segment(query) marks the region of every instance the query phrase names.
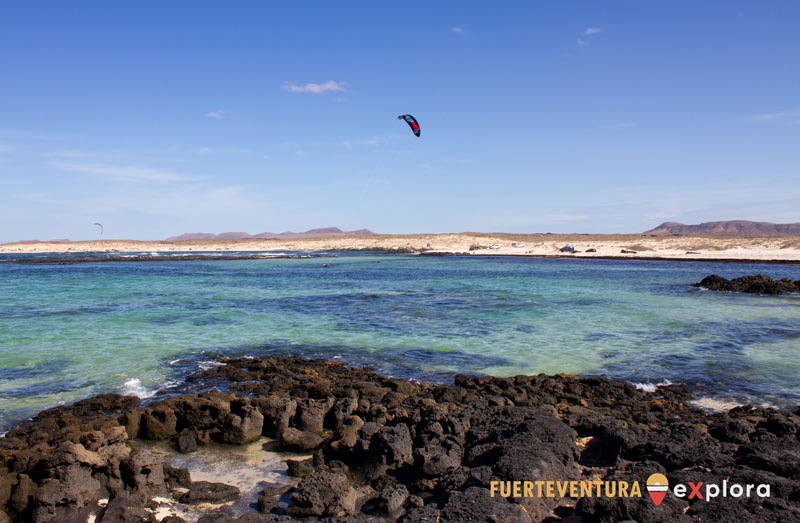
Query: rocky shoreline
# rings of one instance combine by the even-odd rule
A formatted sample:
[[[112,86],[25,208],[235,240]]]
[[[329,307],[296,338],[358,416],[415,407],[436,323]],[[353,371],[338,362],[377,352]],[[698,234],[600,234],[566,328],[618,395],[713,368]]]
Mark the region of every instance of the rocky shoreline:
[[[174,467],[133,440],[167,441],[183,453],[201,453],[209,442],[241,445],[273,437],[281,449],[311,454],[312,459],[288,461],[290,483],[266,488],[251,513],[233,517],[225,506],[209,510],[198,520],[203,523],[238,521],[391,521],[420,522],[503,521],[705,521],[774,522],[800,521],[800,409],[789,411],[744,407],[709,415],[686,405],[687,392],[670,385],[650,394],[624,382],[604,378],[542,375],[505,378],[456,376],[452,386],[435,386],[385,377],[333,361],[271,358],[221,360],[222,365],[191,376],[188,384],[224,383],[227,391],[180,395],[142,406],[138,398],[107,394],[45,411],[0,439],[0,521],[67,522],[157,522],[156,509],[166,499],[186,504],[225,503],[239,498],[236,486],[193,480],[187,470]],[[769,496],[733,496],[698,499],[668,494],[657,507],[643,487],[653,473],[665,474],[671,484],[769,485]],[[579,484],[642,486],[637,497],[612,497],[570,490]],[[500,483],[511,481],[532,489],[533,495],[509,485],[505,494]],[[167,523],[185,521],[174,515],[159,519]]]

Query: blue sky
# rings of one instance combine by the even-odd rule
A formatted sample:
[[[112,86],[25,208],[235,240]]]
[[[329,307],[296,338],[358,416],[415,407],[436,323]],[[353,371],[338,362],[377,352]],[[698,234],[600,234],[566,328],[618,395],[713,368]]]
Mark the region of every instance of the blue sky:
[[[640,232],[668,220],[690,223],[729,219],[800,222],[800,2],[429,2],[412,5],[384,2],[86,2],[5,2],[0,9],[0,241],[61,238],[96,239],[95,221],[105,224],[105,238],[158,239],[185,232],[277,232],[335,225],[345,229],[367,227],[382,233],[483,231],[530,232]],[[423,128],[418,140],[396,116],[413,113]]]

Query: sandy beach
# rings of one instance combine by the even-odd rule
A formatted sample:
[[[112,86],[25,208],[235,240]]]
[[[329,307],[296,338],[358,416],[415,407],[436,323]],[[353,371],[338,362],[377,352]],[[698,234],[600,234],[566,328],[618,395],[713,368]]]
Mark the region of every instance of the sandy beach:
[[[455,234],[421,234],[287,239],[195,240],[170,242],[162,241],[107,240],[62,242],[19,242],[0,244],[0,254],[55,253],[224,251],[315,251],[338,250],[404,250],[434,254],[561,256],[588,258],[620,257],[625,258],[688,260],[747,260],[800,262],[800,237],[717,235],[685,236],[560,234],[459,233]],[[573,246],[575,253],[560,251],[564,246]]]

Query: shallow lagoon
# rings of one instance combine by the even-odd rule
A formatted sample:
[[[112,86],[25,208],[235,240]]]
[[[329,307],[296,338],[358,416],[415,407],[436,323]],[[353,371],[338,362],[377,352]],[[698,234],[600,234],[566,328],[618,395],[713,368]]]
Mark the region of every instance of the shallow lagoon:
[[[602,374],[644,384],[684,383],[705,401],[769,404],[784,407],[800,403],[800,296],[771,297],[708,292],[690,286],[711,272],[730,278],[759,273],[800,280],[800,267],[788,265],[480,257],[433,257],[338,254],[302,259],[273,259],[44,264],[0,264],[0,428],[49,406],[108,391],[147,395],[170,390],[186,375],[219,356],[281,354],[336,358],[393,375],[433,381],[448,380],[456,371],[500,375],[544,373]]]

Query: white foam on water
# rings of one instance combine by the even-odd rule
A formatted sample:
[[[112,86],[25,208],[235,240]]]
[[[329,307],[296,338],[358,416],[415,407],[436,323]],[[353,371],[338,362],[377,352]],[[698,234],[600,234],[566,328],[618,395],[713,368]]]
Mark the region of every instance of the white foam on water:
[[[205,361],[198,364],[199,368],[203,370],[209,370],[215,367],[219,367],[224,365],[223,363],[216,361],[211,360],[209,361]]]
[[[658,387],[672,385],[672,382],[666,379],[664,381],[654,384],[650,382],[644,383],[634,383],[635,388],[642,391],[647,392],[655,392]]]
[[[240,491],[239,501],[220,504],[209,504],[185,505],[170,498],[156,497],[151,500],[159,505],[155,511],[155,518],[160,520],[169,515],[178,516],[190,523],[194,523],[206,513],[226,505],[233,515],[238,516],[254,512],[253,507],[256,503],[261,492],[266,486],[287,484],[290,480],[286,471],[285,459],[307,459],[311,457],[304,454],[278,453],[264,449],[275,441],[268,438],[262,438],[254,442],[242,445],[209,444],[190,454],[179,454],[172,446],[165,442],[137,442],[154,453],[162,456],[173,466],[188,469],[192,481],[202,481],[219,482],[237,487]]]
[[[742,405],[741,403],[733,401],[710,397],[703,397],[694,399],[688,401],[689,404],[709,412],[726,412],[734,408]]]
[[[743,406],[749,404],[734,400],[716,397],[705,396],[687,401],[691,405],[697,407],[705,411],[713,413],[720,412],[726,412],[734,408]],[[758,407],[780,409],[775,405],[768,402],[753,402],[752,404]]]
[[[142,385],[139,379],[134,378],[125,382],[123,386],[123,392],[127,395],[133,395],[143,399],[152,397],[156,392],[147,388]]]

